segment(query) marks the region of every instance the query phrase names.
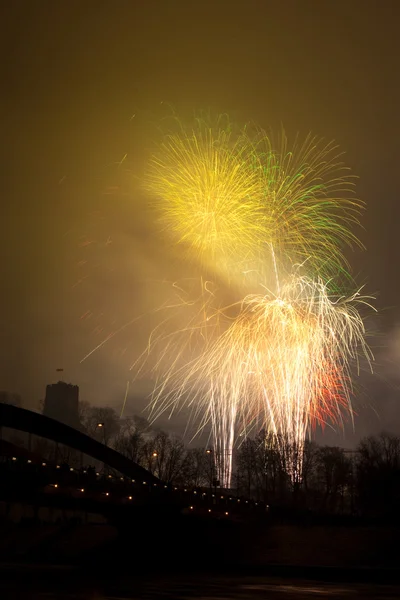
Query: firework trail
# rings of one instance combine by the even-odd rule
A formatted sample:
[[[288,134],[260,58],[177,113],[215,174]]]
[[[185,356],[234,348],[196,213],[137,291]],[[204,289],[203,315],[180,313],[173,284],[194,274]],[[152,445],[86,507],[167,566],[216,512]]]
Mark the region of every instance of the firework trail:
[[[345,247],[362,246],[350,228],[357,223],[363,204],[354,197],[354,179],[346,168],[336,147],[311,136],[290,147],[284,132],[276,142],[262,130],[252,126],[236,128],[225,115],[215,120],[199,117],[189,128],[176,121],[177,127],[163,138],[152,154],[143,185],[152,199],[165,235],[182,249],[182,255],[204,274],[197,282],[173,284],[174,298],[159,309],[166,312],[151,334],[145,351],[130,367],[137,377],[149,366],[155,381],[149,416],[154,420],[162,414],[189,407],[195,433],[210,425],[215,453],[219,456],[221,485],[229,487],[232,473],[232,451],[237,435],[246,435],[257,427],[270,431],[276,438],[287,469],[293,479],[299,478],[303,445],[310,427],[329,422],[341,424],[344,412],[351,414],[351,364],[362,355],[371,362],[372,356],[366,343],[364,325],[359,309],[370,303],[358,293],[340,294],[343,281],[350,290],[353,284],[344,252]],[[172,327],[178,315],[182,327]]]
[[[297,139],[290,150],[284,131],[275,145],[263,130],[255,131],[249,127],[237,131],[226,117],[220,117],[215,123],[199,118],[190,129],[179,125],[179,131],[169,134],[156,149],[149,163],[145,187],[156,200],[162,222],[175,243],[186,245],[189,257],[214,272],[229,274],[231,281],[234,275],[250,269],[260,272],[260,264],[271,263],[271,246],[279,260],[289,272],[293,265],[307,261],[309,270],[325,278],[335,277],[348,266],[343,253],[344,246],[361,246],[350,228],[357,223],[364,203],[354,198],[354,178],[342,162],[337,147],[309,135],[302,144]]]
[[[348,298],[330,297],[326,286],[321,279],[315,281],[305,276],[293,275],[281,287],[279,296],[269,292],[245,297],[238,305],[210,312],[206,322],[199,320],[180,332],[175,332],[167,338],[162,335],[152,342],[159,347],[158,356],[169,357],[173,349],[174,361],[167,361],[161,380],[155,388],[152,404],[152,417],[156,418],[166,411],[170,413],[184,406],[192,407],[193,419],[200,429],[210,423],[217,452],[221,454],[222,473],[221,478],[226,485],[231,480],[232,466],[232,451],[235,435],[247,435],[254,428],[266,428],[275,435],[283,455],[291,447],[291,455],[284,458],[292,479],[299,477],[303,444],[309,428],[317,423],[324,425],[327,421],[341,423],[343,411],[351,412],[351,396],[350,361],[358,361],[361,355],[371,361],[372,356],[365,341],[365,328],[358,308],[368,303],[368,299],[357,293]],[[203,335],[208,322],[209,327],[208,336]],[[229,316],[233,309],[237,316]],[[293,448],[297,448],[295,455],[294,461]],[[181,346],[183,338],[187,343]]]
[[[284,131],[276,144],[261,130],[252,161],[253,167],[260,176],[262,192],[264,239],[286,266],[307,262],[307,271],[327,279],[335,277],[349,266],[343,253],[343,247],[362,246],[350,227],[360,224],[358,220],[364,204],[354,197],[354,177],[343,163],[337,146],[310,135],[301,144],[297,138],[291,149]]]
[[[343,273],[348,285],[351,279],[343,252],[345,246],[361,245],[350,229],[357,221],[363,205],[353,197],[353,179],[343,164],[336,147],[309,135],[303,143],[296,142],[290,150],[284,132],[276,145],[264,131],[248,127],[237,131],[226,117],[220,117],[215,123],[199,118],[190,129],[180,125],[178,132],[168,134],[151,159],[145,186],[157,201],[161,218],[175,242],[186,245],[188,256],[241,299],[225,308],[217,294],[204,291],[191,306],[196,308],[181,330],[166,334],[155,331],[149,342],[148,353],[157,347],[156,382],[151,408],[153,417],[189,404],[200,429],[210,422],[215,447],[222,456],[224,485],[231,481],[233,439],[237,433],[247,434],[254,426],[263,426],[294,449],[289,473],[295,479],[301,466],[301,452],[309,426],[330,421],[341,423],[343,409],[351,412],[351,383],[349,362],[362,354],[370,361],[372,357],[365,341],[364,325],[357,307],[367,301],[356,294],[344,298],[338,295]]]

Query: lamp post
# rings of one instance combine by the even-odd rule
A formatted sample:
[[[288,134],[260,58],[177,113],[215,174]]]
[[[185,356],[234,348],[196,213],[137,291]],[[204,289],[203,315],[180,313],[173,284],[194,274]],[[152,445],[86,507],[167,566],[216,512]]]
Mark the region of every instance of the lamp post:
[[[103,433],[103,442],[106,447],[106,437],[105,424],[103,422],[99,422],[98,424],[97,422],[97,428],[102,429]]]
[[[209,455],[210,461],[210,490],[212,490],[213,485],[215,489],[215,495],[216,493],[216,489],[219,484],[219,483],[216,478],[215,468],[215,464],[214,460],[213,451],[211,448],[207,448],[209,449],[206,449],[206,454]]]
[[[153,467],[154,463],[153,459],[157,459],[158,455],[157,451],[153,451],[151,457],[151,471],[153,475],[155,470]]]
[[[207,450],[206,448],[206,454],[209,455],[210,463],[210,480],[209,478],[210,484],[210,490],[212,490],[213,474],[212,455],[212,451],[209,447]]]
[[[105,447],[107,446],[106,441],[106,435],[105,426],[104,422],[101,422],[97,423],[97,428],[102,430],[103,434],[103,442]],[[103,473],[105,476],[106,472],[106,465],[104,460],[103,462]]]

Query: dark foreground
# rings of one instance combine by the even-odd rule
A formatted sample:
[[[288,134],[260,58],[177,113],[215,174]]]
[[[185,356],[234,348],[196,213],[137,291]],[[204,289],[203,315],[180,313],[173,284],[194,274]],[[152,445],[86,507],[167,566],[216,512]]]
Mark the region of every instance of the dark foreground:
[[[167,599],[186,600],[190,599],[207,600],[225,599],[236,600],[259,599],[306,600],[325,598],[332,600],[351,598],[395,599],[400,597],[400,585],[370,583],[328,582],[267,576],[223,575],[218,576],[211,574],[179,576],[134,576],[124,575],[108,581],[95,581],[69,568],[47,567],[23,568],[14,566],[2,567],[0,574],[0,599],[5,600],[68,600]]]
[[[0,600],[54,600],[161,599],[189,600],[194,599],[290,599],[341,598],[400,598],[400,531],[398,527],[344,527],[279,525],[269,522],[238,523],[205,521],[171,516],[140,513],[135,520],[100,525],[70,524],[4,524],[0,531]]]

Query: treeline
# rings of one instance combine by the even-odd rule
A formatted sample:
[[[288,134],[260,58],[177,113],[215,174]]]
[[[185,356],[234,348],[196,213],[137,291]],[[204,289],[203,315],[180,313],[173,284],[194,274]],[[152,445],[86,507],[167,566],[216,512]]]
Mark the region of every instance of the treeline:
[[[247,439],[236,453],[236,486],[240,492],[275,506],[293,506],[333,514],[350,514],[371,517],[397,517],[400,497],[400,437],[392,434],[384,433],[363,438],[355,449],[351,451],[339,447],[319,446],[313,442],[306,441],[302,455],[302,471],[299,477],[290,477],[285,466],[285,457],[290,456],[292,449],[284,447],[281,439],[279,445],[274,437],[261,432],[255,439]]]
[[[116,450],[134,462],[142,466],[165,482],[179,486],[196,487],[209,487],[213,485],[216,473],[213,454],[203,448],[188,448],[181,439],[158,429],[151,428],[146,419],[138,416],[120,418],[113,408],[107,407],[97,407],[84,402],[80,402],[80,420],[82,427],[82,431],[99,441]],[[89,466],[94,462],[92,458],[83,456],[76,450],[42,439],[36,438],[34,446],[35,451],[44,458],[58,462],[64,462],[75,467]],[[103,465],[95,464],[96,469],[103,470]]]
[[[261,431],[255,438],[245,440],[234,453],[233,461],[234,465],[232,488],[239,495],[261,500],[272,506],[295,506],[325,513],[381,516],[397,514],[400,497],[400,436],[384,433],[362,439],[352,452],[339,447],[323,446],[307,441],[302,450],[302,471],[294,476],[290,458],[298,453],[281,439],[278,444],[276,438]],[[81,420],[88,433],[109,444],[165,481],[176,485],[197,486],[213,486],[218,478],[218,466],[219,458],[206,448],[187,448],[181,440],[164,432],[151,430],[146,420],[136,417],[120,420],[112,409],[92,407],[82,404]],[[104,422],[104,432],[96,426],[99,422]]]
[[[271,506],[307,509],[323,513],[360,515],[374,517],[397,516],[400,497],[400,436],[384,433],[362,439],[355,450],[349,451],[339,447],[323,446],[307,441],[301,451],[302,471],[293,477],[293,467],[289,459],[296,453],[289,445],[264,432],[260,432],[255,438],[245,440],[234,452],[232,486],[233,493],[265,502]],[[80,417],[83,430],[89,435],[119,451],[133,461],[141,465],[167,483],[179,486],[196,487],[214,487],[218,480],[218,465],[220,457],[216,456],[211,448],[188,448],[181,439],[159,430],[152,429],[146,420],[137,416],[121,419],[111,407],[96,407],[81,402]],[[70,449],[57,447],[58,459],[76,465],[82,460],[82,455]],[[50,459],[55,458],[54,444],[37,438],[35,446],[37,452]]]

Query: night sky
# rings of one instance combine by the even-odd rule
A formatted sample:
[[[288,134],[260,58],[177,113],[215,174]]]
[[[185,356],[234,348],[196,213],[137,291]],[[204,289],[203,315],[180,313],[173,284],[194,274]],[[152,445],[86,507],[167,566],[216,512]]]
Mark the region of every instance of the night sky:
[[[81,386],[81,399],[121,407],[130,361],[143,347],[150,328],[142,318],[124,336],[80,365],[80,361],[104,336],[104,331],[145,311],[157,295],[157,282],[175,276],[176,257],[169,256],[152,229],[139,183],[154,130],[171,109],[184,117],[199,109],[230,113],[239,122],[254,120],[263,127],[280,128],[282,123],[289,135],[313,133],[338,142],[358,179],[357,193],[368,205],[359,234],[368,251],[349,255],[357,282],[376,297],[377,315],[367,324],[374,334],[370,342],[377,356],[374,378],[362,374],[358,383],[356,437],[347,432],[347,446],[363,434],[387,429],[400,433],[399,395],[400,323],[398,264],[400,257],[398,184],[400,124],[400,41],[398,29],[400,6],[396,0],[298,1],[272,2],[265,0],[188,2],[179,0],[35,1],[2,2],[0,17],[2,28],[2,234],[1,238],[2,326],[0,388],[22,394],[25,407],[37,407],[47,383],[57,380],[56,368],[64,368],[66,379]],[[148,386],[145,380],[132,388],[127,412],[139,412],[145,406],[144,394]],[[96,240],[97,254],[81,245],[87,240]],[[79,318],[89,309],[98,316],[91,320]],[[179,418],[169,426],[179,432],[181,425]],[[87,272],[78,265],[88,259]],[[79,284],[83,272],[90,275]]]

